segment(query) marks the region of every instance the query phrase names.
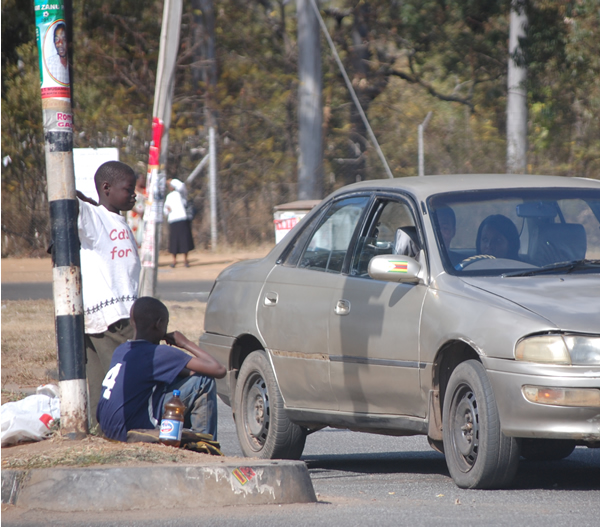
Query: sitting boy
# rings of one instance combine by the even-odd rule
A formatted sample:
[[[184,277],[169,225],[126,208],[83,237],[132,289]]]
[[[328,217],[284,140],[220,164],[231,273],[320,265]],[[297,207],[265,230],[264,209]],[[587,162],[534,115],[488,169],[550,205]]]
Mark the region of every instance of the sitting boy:
[[[179,332],[167,333],[169,314],[165,304],[151,297],[141,297],[132,304],[130,318],[134,331],[134,339],[119,346],[115,351],[107,374],[102,384],[103,389],[97,411],[97,419],[103,432],[108,438],[125,442],[130,429],[153,429],[160,425],[165,403],[175,389],[180,390],[180,397],[186,408],[183,425],[194,432],[211,434],[217,440],[217,407],[215,378],[223,378],[227,371],[221,364]],[[161,340],[187,350],[191,356],[176,348],[160,344]]]

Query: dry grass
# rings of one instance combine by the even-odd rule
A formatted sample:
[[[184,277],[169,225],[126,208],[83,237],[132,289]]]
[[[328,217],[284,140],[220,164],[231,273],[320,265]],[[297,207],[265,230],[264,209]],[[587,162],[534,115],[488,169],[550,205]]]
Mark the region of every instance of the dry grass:
[[[57,375],[57,361],[54,324],[53,302],[49,300],[41,301],[2,301],[2,324],[1,347],[2,370],[1,374],[2,384],[2,404],[11,400],[15,400],[20,398],[19,388],[31,389],[43,384],[56,383]]]
[[[2,301],[1,360],[2,404],[22,398],[25,393],[41,385],[50,383],[57,384],[58,380],[57,356],[55,338],[53,302],[48,300]],[[169,330],[178,329],[194,342],[197,342],[203,331],[205,304],[197,301],[183,302],[166,301],[170,314]]]
[[[50,383],[57,384],[57,359],[55,339],[53,301],[2,301],[2,314],[1,354],[2,360],[2,404],[21,399],[40,385]],[[81,441],[66,440],[57,432],[52,437],[40,442],[22,444],[2,449],[2,469],[23,469],[46,468],[57,466],[124,465],[139,465],[153,463],[204,463],[213,456],[201,455],[192,451],[167,447],[158,444],[140,443],[131,444],[114,442],[92,435]],[[169,330],[178,329],[196,343],[203,331],[205,304],[195,301],[185,302],[165,302],[170,312]]]
[[[131,465],[140,466],[150,464],[180,463],[191,464],[212,460],[216,462],[222,458],[215,456],[202,455],[196,452],[152,443],[121,443],[90,435],[80,441],[68,440],[57,434],[41,442],[20,444],[2,449],[2,469],[28,470],[60,466],[81,467],[104,465]]]

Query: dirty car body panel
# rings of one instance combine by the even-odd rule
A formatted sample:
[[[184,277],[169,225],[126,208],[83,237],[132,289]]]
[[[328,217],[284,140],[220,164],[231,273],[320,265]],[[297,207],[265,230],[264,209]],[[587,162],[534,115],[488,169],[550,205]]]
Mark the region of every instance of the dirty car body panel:
[[[535,447],[551,456],[567,455],[571,444],[600,447],[600,182],[580,178],[496,175],[434,176],[363,182],[339,189],[316,207],[263,259],[232,265],[219,276],[208,301],[201,345],[228,367],[229,375],[218,383],[219,394],[243,419],[237,430],[257,447],[247,454],[263,456],[262,445],[278,442],[275,452],[300,454],[304,435],[327,426],[391,435],[426,434],[434,447],[445,451],[451,475],[464,488],[492,488],[510,485],[519,455],[527,457]],[[257,352],[268,360],[253,373],[242,365]],[[295,436],[280,435],[272,424],[288,423]],[[261,438],[252,437],[257,423],[261,424]]]

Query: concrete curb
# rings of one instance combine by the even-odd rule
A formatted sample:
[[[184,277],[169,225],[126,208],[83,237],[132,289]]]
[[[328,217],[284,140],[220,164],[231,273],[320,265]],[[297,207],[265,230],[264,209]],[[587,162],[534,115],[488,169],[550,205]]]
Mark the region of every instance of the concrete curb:
[[[305,503],[317,501],[306,465],[300,461],[274,461],[248,460],[250,464],[243,466],[225,463],[198,465],[162,465],[141,467],[85,468],[62,468],[2,471],[2,503],[12,504],[24,509],[35,509],[68,512],[97,511],[116,511],[176,508],[195,508],[214,506]]]

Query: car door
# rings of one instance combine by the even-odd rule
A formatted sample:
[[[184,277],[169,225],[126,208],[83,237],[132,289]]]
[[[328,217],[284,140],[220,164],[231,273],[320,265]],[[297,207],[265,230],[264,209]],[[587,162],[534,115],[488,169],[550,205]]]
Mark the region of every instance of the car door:
[[[270,353],[282,395],[287,407],[328,410],[337,410],[337,403],[330,384],[328,341],[329,329],[329,314],[333,291],[339,287],[342,267],[359,221],[369,201],[369,196],[359,196],[340,200],[333,203],[323,215],[317,217],[314,225],[309,225],[293,243],[284,262],[274,267],[264,283],[257,308],[257,320],[259,331]]]
[[[419,338],[420,314],[426,290],[426,285],[393,283],[371,279],[367,273],[369,259],[379,254],[395,254],[399,235],[410,234],[411,249],[415,257],[424,259],[424,252],[420,251],[423,237],[418,234],[414,210],[407,199],[379,198],[374,205],[371,215],[358,239],[348,274],[339,281],[333,293],[329,335],[332,389],[338,401],[339,410],[356,413],[409,415],[423,417],[426,412],[426,402],[420,394],[419,371],[425,366],[419,362]]]

